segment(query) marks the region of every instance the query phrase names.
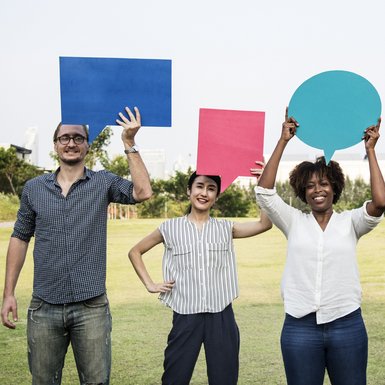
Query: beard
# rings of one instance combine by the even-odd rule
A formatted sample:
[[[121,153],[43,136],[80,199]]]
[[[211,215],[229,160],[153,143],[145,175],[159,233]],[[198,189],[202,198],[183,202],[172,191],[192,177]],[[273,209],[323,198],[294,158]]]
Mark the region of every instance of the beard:
[[[82,162],[82,159],[70,159],[72,160],[65,159],[61,159],[61,161],[62,163],[67,165],[72,166],[76,165]]]
[[[60,157],[59,158],[59,159],[61,163],[69,166],[74,166],[84,162],[84,157],[81,157],[79,153],[79,157],[75,158],[65,158],[64,156]]]

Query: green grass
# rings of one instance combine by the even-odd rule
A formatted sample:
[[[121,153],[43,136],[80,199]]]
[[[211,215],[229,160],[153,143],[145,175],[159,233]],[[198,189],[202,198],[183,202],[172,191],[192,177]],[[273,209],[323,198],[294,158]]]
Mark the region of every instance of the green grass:
[[[9,194],[5,194],[0,192],[0,221],[14,221],[15,218],[20,204],[19,202],[19,198],[16,196]]]
[[[109,221],[108,268],[107,284],[113,318],[113,329],[112,340],[113,350],[112,385],[159,385],[162,372],[163,353],[171,323],[172,311],[159,303],[156,295],[149,294],[138,279],[127,258],[127,252],[131,246],[161,223],[159,219],[139,219],[141,220]],[[284,314],[280,294],[279,284],[284,264],[286,241],[276,228],[257,237],[235,241],[237,253],[240,288],[240,297],[234,301],[234,308],[241,335],[240,370],[239,385],[277,385],[285,384],[284,370],[280,352],[279,339]],[[368,385],[385,385],[385,245],[385,221],[378,228],[360,240],[358,248],[363,293],[363,312],[369,336]],[[31,251],[31,245],[26,263],[20,277],[17,292],[20,319],[16,331],[0,327],[0,385],[19,385],[30,384],[26,348],[26,311],[31,293],[33,265]],[[145,260],[154,280],[161,280],[161,260],[163,249],[160,245],[145,255]],[[76,370],[71,350],[68,352],[63,377],[63,385],[72,385],[78,383]],[[195,385],[207,384],[206,370],[203,349],[190,384]],[[5,256],[11,228],[0,228],[0,248],[1,252],[0,277],[4,277]],[[324,384],[329,384],[327,377]]]

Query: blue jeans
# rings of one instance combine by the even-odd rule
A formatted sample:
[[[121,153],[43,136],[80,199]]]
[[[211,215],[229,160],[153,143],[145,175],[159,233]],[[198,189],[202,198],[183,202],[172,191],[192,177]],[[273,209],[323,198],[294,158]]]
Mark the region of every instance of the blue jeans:
[[[361,314],[361,309],[357,310],[332,322],[317,325],[315,312],[298,319],[286,314],[281,336],[281,348],[284,362],[287,381],[287,385],[322,385],[326,368],[332,385],[366,385],[366,374],[368,350],[368,339],[364,323]]]
[[[47,303],[35,297],[32,298],[28,311],[27,329],[29,366],[32,377],[32,385],[61,384],[62,373],[65,357],[69,343],[71,343],[79,376],[80,384],[90,384],[109,385],[111,362],[111,318],[107,296],[103,295],[82,302],[60,305],[55,305]]]

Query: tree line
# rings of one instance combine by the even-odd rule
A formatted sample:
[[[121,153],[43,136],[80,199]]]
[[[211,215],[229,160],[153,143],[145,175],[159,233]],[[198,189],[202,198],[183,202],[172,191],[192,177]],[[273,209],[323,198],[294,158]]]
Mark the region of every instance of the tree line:
[[[187,196],[187,182],[192,170],[190,169],[185,172],[177,171],[168,180],[152,179],[153,198],[136,206],[136,215],[141,218],[169,218],[183,215],[187,210],[189,203]],[[27,180],[41,174],[45,171],[18,158],[14,148],[5,149],[0,147],[0,194],[20,197],[23,187]],[[249,186],[241,186],[235,183],[228,187],[220,196],[213,209],[213,215],[221,217],[255,217],[259,215],[259,210],[255,202],[254,188],[256,183],[250,182]],[[90,150],[87,156],[87,167],[94,168],[98,162],[106,169],[122,177],[129,177],[129,171],[125,157],[120,155],[110,159],[105,148],[109,143],[112,131],[108,126],[90,146]],[[371,199],[370,186],[361,179],[352,180],[347,176],[345,183],[345,188],[339,201],[334,207],[338,211],[360,207],[365,200]],[[307,206],[294,195],[288,181],[283,182],[277,182],[276,187],[279,194],[286,202],[306,212]],[[55,159],[55,154],[51,152],[51,157]]]

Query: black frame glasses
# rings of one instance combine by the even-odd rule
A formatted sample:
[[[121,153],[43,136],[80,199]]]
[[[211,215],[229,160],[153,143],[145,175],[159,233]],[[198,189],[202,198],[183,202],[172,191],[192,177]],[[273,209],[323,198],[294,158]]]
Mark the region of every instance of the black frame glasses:
[[[80,134],[74,135],[73,136],[64,134],[65,135],[60,136],[56,138],[56,141],[59,141],[61,145],[66,145],[70,143],[71,139],[73,140],[74,144],[78,145],[83,144],[86,138]]]

